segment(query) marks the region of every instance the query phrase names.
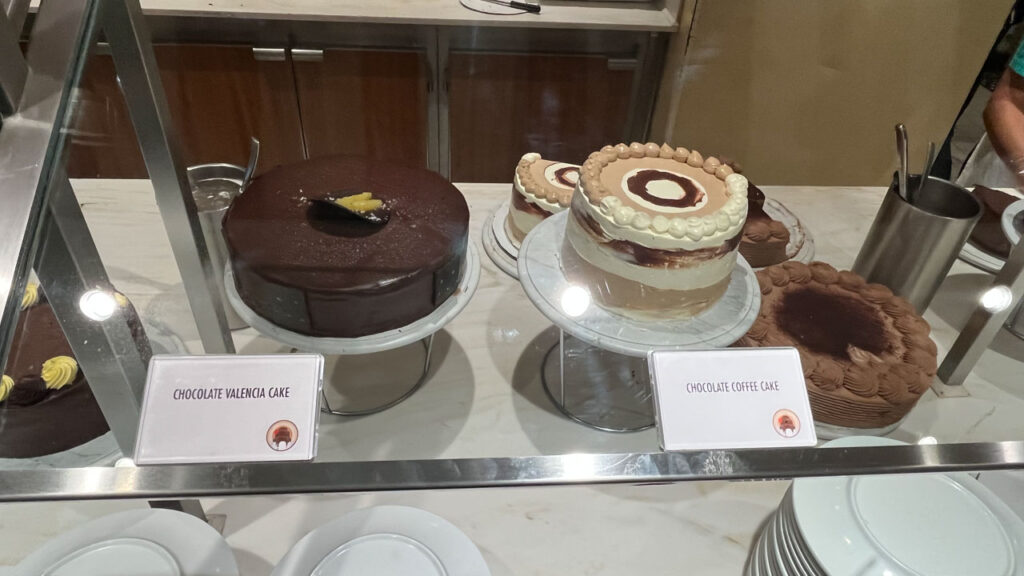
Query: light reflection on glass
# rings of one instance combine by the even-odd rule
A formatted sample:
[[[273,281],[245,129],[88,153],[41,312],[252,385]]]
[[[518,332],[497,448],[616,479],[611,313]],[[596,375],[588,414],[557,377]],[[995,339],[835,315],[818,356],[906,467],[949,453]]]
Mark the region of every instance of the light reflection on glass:
[[[585,313],[591,303],[591,298],[589,293],[585,288],[578,286],[569,286],[563,293],[561,297],[561,306],[564,313],[570,317],[578,317]]]
[[[1010,306],[1012,302],[1012,291],[1006,286],[1002,285],[998,285],[987,290],[981,297],[981,304],[985,310],[993,313],[997,313],[1004,310]]]
[[[916,442],[920,445],[934,445],[938,443],[936,438],[932,436],[925,436],[921,438]]]
[[[80,309],[86,317],[96,321],[103,321],[108,319],[113,315],[117,308],[117,303],[112,293],[95,289],[87,291],[83,294],[79,302]]]

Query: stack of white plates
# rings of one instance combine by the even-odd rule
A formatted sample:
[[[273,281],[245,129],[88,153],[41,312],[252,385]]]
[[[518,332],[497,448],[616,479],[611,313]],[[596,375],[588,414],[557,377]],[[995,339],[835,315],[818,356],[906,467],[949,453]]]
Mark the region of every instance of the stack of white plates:
[[[751,553],[745,573],[749,576],[845,576],[1024,575],[1024,523],[993,493],[966,474],[917,474],[803,479],[795,480],[779,507],[767,521]],[[848,438],[828,445],[834,447],[902,444],[885,438]]]

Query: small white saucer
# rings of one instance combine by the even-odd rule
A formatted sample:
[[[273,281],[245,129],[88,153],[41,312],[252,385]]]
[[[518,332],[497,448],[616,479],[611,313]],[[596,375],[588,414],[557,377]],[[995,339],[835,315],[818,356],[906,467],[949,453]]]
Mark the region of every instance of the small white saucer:
[[[362,576],[370,574],[377,576],[490,576],[490,572],[480,552],[465,534],[447,520],[420,509],[401,506],[379,506],[355,511],[309,533],[293,546],[277,566],[271,576]]]
[[[997,256],[989,254],[974,245],[968,240],[960,251],[959,258],[965,262],[982,270],[994,274],[1000,271],[1005,262],[1005,260]],[[1022,194],[1015,189],[1001,188],[998,190],[1018,198],[1022,198]]]
[[[561,264],[561,253],[568,210],[546,219],[530,232],[523,243],[518,261],[520,280],[527,295],[537,308],[557,326],[578,339],[602,349],[630,356],[645,357],[653,350],[670,350],[723,347],[730,345],[746,334],[756,319],[760,308],[761,295],[755,273],[743,257],[738,255],[727,291],[719,301],[706,310],[690,318],[654,320],[636,319],[613,313],[591,302],[585,289],[574,285],[566,276]],[[586,302],[566,302],[566,297],[578,294],[585,297]],[[571,309],[579,306],[582,310],[566,310],[568,304]]]
[[[504,245],[493,228],[493,223],[498,220],[498,215],[504,207],[507,215],[508,203],[507,201],[498,210],[488,216],[481,230],[481,242],[485,252],[499,269],[513,278],[518,279],[518,272],[516,260],[518,256],[518,249],[515,249],[514,255],[505,249]],[[502,225],[502,237],[508,238]],[[503,216],[500,221],[504,221]]]

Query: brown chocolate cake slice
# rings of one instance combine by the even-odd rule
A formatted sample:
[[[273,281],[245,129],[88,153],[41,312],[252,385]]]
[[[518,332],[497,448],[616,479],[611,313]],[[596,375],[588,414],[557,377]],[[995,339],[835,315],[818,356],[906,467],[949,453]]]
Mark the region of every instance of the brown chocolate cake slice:
[[[12,346],[0,385],[0,458],[29,458],[43,456],[70,449],[103,435],[109,428],[84,375],[78,367],[70,346],[61,329],[50,305],[35,285],[29,285],[16,329]]]
[[[751,183],[748,188],[748,212],[739,247],[739,251],[752,267],[758,268],[781,263],[788,259],[786,250],[790,240],[790,233],[784,223],[775,220],[764,211],[764,205],[766,198],[763,192]]]

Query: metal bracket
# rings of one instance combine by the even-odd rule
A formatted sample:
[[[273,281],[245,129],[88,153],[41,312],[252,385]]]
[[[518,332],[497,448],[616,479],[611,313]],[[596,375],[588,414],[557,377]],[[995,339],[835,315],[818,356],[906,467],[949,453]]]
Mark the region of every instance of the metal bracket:
[[[285,48],[276,48],[252,47],[253,58],[258,61],[285,61],[287,56]]]
[[[324,52],[322,49],[292,48],[291,50],[292,60],[298,62],[322,62],[324,58]]]

